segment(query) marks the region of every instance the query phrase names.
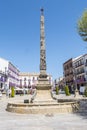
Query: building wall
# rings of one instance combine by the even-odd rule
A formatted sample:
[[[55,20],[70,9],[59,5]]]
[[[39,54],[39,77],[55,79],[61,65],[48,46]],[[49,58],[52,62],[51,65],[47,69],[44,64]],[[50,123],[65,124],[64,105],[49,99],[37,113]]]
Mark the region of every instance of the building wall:
[[[4,88],[7,89],[11,88],[12,86],[17,87],[23,87],[21,88],[26,87],[27,88],[32,86],[32,87],[37,85],[38,81],[38,79],[39,73],[27,73],[29,72],[25,73],[21,72],[10,62],[2,58],[0,58],[0,71],[5,75],[1,76],[0,81],[0,85],[1,87],[3,83]],[[51,75],[47,75],[49,76],[47,77],[51,85],[52,85],[53,81],[52,80],[52,76]],[[3,79],[5,80],[1,81],[3,77],[5,78]]]
[[[31,87],[32,85],[36,85],[38,76],[37,74],[33,74],[32,72],[32,74],[28,73],[20,73],[19,76],[19,80],[20,84],[19,82],[20,86],[21,87],[23,88],[24,87]]]
[[[36,86],[38,82],[38,79],[39,73],[20,73],[19,76],[20,87],[24,88],[22,87],[24,87],[28,88],[34,86]],[[50,74],[48,77],[49,82],[52,84],[52,76]]]
[[[10,62],[2,58],[0,58],[0,70],[4,75],[4,79],[5,79],[3,83],[5,89],[10,89],[8,88],[13,86],[16,87],[19,85],[19,70]]]
[[[72,58],[68,60],[63,64],[64,76],[65,83],[66,83],[69,87],[70,85],[72,90],[72,86],[74,90],[76,87],[76,85],[79,91],[80,89],[83,85],[84,89],[87,83],[87,54],[83,55],[82,55],[78,57],[72,59]]]
[[[68,60],[63,64],[64,76],[65,84],[69,86],[71,86],[73,83],[73,65],[72,58]]]
[[[84,55],[83,55],[77,58],[75,58],[73,62],[75,70],[76,78],[76,80],[77,84],[79,90],[80,86],[85,86],[87,81],[87,54],[86,54]]]
[[[5,75],[1,70],[0,73],[0,90],[1,92],[4,88],[5,79]]]
[[[9,71],[8,75],[9,79],[9,86],[12,87],[12,86],[17,87],[19,86],[19,70],[10,62],[9,61],[8,71]]]

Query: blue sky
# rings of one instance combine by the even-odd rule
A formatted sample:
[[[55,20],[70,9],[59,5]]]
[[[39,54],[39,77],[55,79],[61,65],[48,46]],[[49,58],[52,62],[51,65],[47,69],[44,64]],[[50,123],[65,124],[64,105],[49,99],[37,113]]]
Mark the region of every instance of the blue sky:
[[[47,70],[47,73],[52,74],[53,78],[57,78],[63,75],[63,63],[70,58],[73,57],[73,58],[83,54],[87,53],[87,43],[83,41],[79,35],[78,35],[76,27],[77,21],[79,19],[83,12],[87,7],[87,0],[0,0],[0,57],[4,58],[10,61],[16,66],[18,67],[20,71],[25,72],[39,72],[40,56],[40,8],[44,6],[45,26],[45,30],[46,50]]]

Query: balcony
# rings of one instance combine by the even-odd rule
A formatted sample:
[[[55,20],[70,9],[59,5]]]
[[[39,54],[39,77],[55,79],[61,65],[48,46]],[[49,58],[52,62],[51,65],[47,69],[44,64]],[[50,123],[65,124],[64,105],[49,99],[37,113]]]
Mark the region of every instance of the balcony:
[[[86,72],[83,70],[80,71],[76,73],[78,75]]]
[[[83,65],[84,65],[83,61],[82,63],[78,64],[75,65],[75,68],[79,67]]]
[[[76,81],[78,84],[81,83],[85,83],[86,81],[86,79],[84,78],[80,78],[78,79],[77,77]]]

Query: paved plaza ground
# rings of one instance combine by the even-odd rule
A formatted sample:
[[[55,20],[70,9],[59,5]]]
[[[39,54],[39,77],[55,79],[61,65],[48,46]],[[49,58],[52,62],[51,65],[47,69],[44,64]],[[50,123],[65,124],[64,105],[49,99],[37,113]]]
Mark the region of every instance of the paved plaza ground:
[[[17,96],[14,98],[6,98],[6,96],[3,96],[1,100],[0,98],[0,130],[87,130],[87,114],[85,113],[76,113],[72,114],[68,113],[62,114],[64,113],[59,114],[49,115],[50,114],[45,115],[37,114],[39,115],[27,114],[20,114],[7,112],[5,109],[6,109],[7,102],[12,101],[14,102],[14,100],[21,100],[26,99],[27,96],[26,95],[24,96]]]

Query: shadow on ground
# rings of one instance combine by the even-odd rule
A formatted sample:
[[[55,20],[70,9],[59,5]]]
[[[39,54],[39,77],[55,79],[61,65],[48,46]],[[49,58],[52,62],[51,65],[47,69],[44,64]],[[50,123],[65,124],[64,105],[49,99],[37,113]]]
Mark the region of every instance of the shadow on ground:
[[[80,116],[84,119],[87,119],[87,99],[82,99],[84,100],[80,100],[79,109],[77,113],[74,113],[79,116]]]

